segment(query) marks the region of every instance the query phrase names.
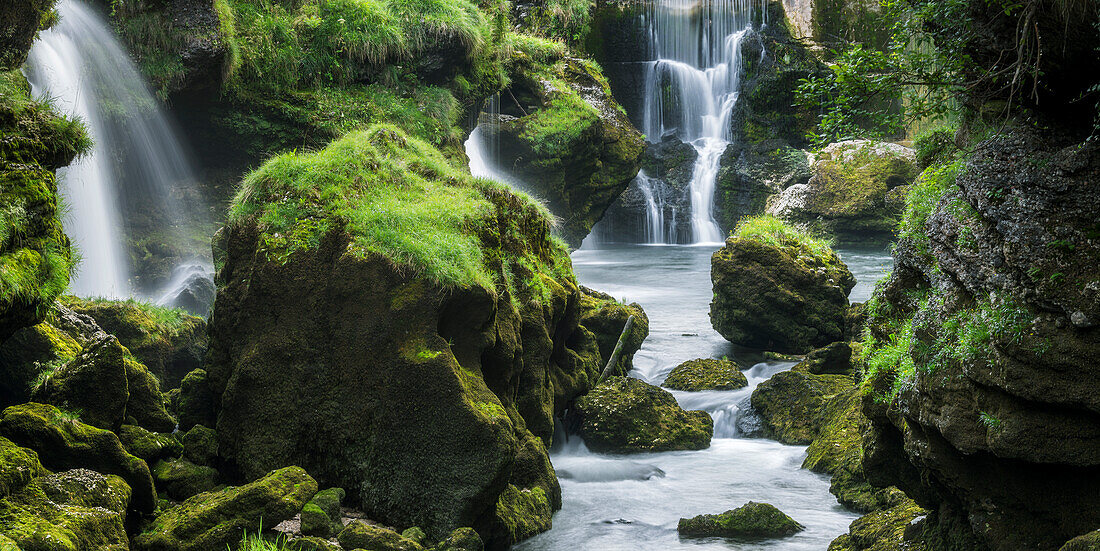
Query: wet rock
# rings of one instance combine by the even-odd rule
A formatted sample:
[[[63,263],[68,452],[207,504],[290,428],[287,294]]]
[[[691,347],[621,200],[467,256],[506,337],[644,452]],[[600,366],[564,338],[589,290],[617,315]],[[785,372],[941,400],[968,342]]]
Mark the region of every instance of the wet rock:
[[[715,515],[701,515],[691,518],[680,518],[677,530],[681,536],[690,537],[769,538],[786,537],[804,530],[803,526],[770,504],[750,501],[744,506]]]
[[[151,432],[141,427],[133,425],[122,425],[121,429],[116,433],[125,449],[131,454],[142,459],[151,464],[157,460],[178,457],[184,452],[184,446],[173,435],[156,433]]]
[[[195,316],[203,318],[208,317],[215,298],[216,292],[212,269],[204,265],[185,265],[176,268],[168,289],[158,302],[165,307],[181,309]]]
[[[208,382],[207,372],[201,369],[197,369],[187,374],[181,382],[177,408],[179,416],[179,430],[188,431],[196,425],[214,426],[216,422],[215,414],[216,398]]]
[[[340,545],[322,537],[308,536],[306,537],[296,538],[289,540],[286,544],[286,548],[290,551],[344,551]]]
[[[581,295],[579,324],[594,335],[598,344],[601,358],[605,363],[609,360],[621,336],[627,320],[631,316],[635,317],[631,331],[624,342],[617,368],[617,373],[627,373],[633,368],[632,361],[633,357],[649,333],[649,320],[641,306],[637,303],[625,304],[616,300],[610,295],[580,285]]]
[[[737,222],[744,217],[764,213],[769,198],[795,185],[805,184],[811,176],[810,163],[812,156],[803,150],[792,147],[785,141],[777,139],[770,139],[740,147],[732,144],[722,155],[716,182],[715,207],[716,220],[722,228],[728,231],[736,228]]]
[[[882,549],[898,549],[905,548],[904,537],[916,521],[928,513],[911,500],[905,499],[902,503],[864,515],[851,523],[848,534],[840,536],[830,544],[828,551],[868,551]]]
[[[747,386],[748,382],[746,377],[735,362],[727,358],[717,359],[705,358],[701,359],[690,360],[679,365],[670,372],[661,386],[675,390],[688,391],[715,390],[733,390]]]
[[[918,174],[913,149],[896,144],[863,140],[852,140],[830,144],[817,153],[812,168],[812,176],[806,183],[789,186],[769,204],[768,212],[791,223],[810,226],[824,233],[837,235],[846,240],[889,240],[904,206],[905,188]]]
[[[423,547],[418,543],[401,535],[392,530],[357,520],[347,525],[336,538],[344,549],[368,549],[380,551],[423,551]]]
[[[1095,551],[1100,550],[1100,529],[1094,531],[1072,539],[1059,548],[1059,551]]]
[[[272,472],[249,484],[196,495],[162,514],[152,521],[144,531],[132,540],[132,547],[137,551],[193,551],[225,548],[238,542],[244,530],[269,529],[298,513],[317,490],[317,483],[299,467],[287,467]]]
[[[182,501],[201,493],[210,491],[217,486],[221,478],[219,473],[214,469],[208,466],[196,465],[185,459],[171,459],[158,461],[154,466],[152,472],[156,486],[162,491],[166,492],[172,499]]]
[[[815,247],[789,233],[776,233],[770,237],[754,235],[735,235],[726,240],[725,246],[713,255],[711,273],[714,291],[710,314],[712,325],[729,341],[744,346],[787,353],[805,353],[817,346],[823,346],[842,338],[845,331],[845,316],[848,305],[847,296],[856,281],[836,254],[827,248]]]
[[[613,377],[598,386],[576,402],[575,409],[579,431],[586,444],[592,451],[606,453],[625,453],[703,449],[709,447],[713,429],[713,420],[705,411],[684,411],[671,394],[660,388],[630,377]]]
[[[820,431],[823,421],[822,415],[830,398],[852,389],[855,384],[850,377],[839,375],[812,375],[800,372],[787,371],[778,373],[755,388],[751,397],[752,407],[761,417],[769,435],[783,443],[805,445],[811,443]]]
[[[104,475],[85,469],[76,469],[36,478],[20,490],[0,500],[0,546],[4,545],[4,535],[15,545],[3,548],[27,551],[81,551],[95,549],[128,549],[128,543],[124,523],[130,498],[130,489],[122,478],[112,475]]]
[[[139,512],[152,512],[156,505],[156,493],[148,467],[144,461],[126,452],[117,436],[113,433],[84,424],[65,414],[53,406],[33,403],[10,407],[0,412],[0,435],[21,446],[34,450],[47,468],[54,470],[89,468],[101,473],[119,475],[126,481],[132,491],[131,505]]]
[[[690,182],[698,153],[692,145],[681,141],[673,134],[667,134],[658,141],[648,143],[641,159],[641,169],[638,175],[608,209],[601,221],[599,237],[608,241],[627,242],[644,242],[685,243],[692,240]],[[660,227],[652,227],[648,218],[650,208],[659,214]]]

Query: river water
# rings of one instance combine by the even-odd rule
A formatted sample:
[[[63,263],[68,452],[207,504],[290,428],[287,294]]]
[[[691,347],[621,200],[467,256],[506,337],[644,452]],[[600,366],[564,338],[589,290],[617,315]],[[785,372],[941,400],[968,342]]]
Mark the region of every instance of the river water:
[[[765,361],[757,354],[735,348],[711,328],[708,315],[711,296],[710,256],[717,247],[689,246],[605,245],[598,249],[583,248],[573,253],[574,270],[580,283],[643,306],[650,320],[650,335],[635,357],[631,375],[658,385],[675,365],[692,358],[729,356],[745,367],[750,386],[734,391],[672,392],[686,409],[705,409],[715,418],[715,437],[707,450],[624,455],[599,455],[587,451],[578,437],[556,444],[551,456],[563,489],[563,509],[555,514],[552,529],[515,547],[522,551],[713,549],[732,550],[822,550],[858,516],[842,508],[828,490],[828,477],[800,469],[806,449],[764,439],[738,438],[736,427],[737,405],[748,397],[755,386],[777,372],[791,368],[793,362]],[[788,538],[747,542],[717,538],[680,539],[676,531],[677,519],[707,513],[717,513],[740,506],[751,500],[773,504],[806,527],[805,531]],[[841,250],[840,254],[859,282],[850,297],[856,303],[867,299],[875,283],[890,268],[890,257],[885,250]]]

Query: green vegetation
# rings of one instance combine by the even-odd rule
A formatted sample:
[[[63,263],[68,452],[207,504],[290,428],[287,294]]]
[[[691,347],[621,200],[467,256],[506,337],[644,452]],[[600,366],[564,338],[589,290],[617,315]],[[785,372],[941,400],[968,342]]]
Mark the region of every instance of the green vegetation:
[[[918,177],[914,184],[910,186],[902,219],[899,225],[898,238],[909,240],[920,250],[927,251],[929,243],[925,227],[928,218],[935,207],[948,192],[955,188],[955,177],[964,164],[961,160],[946,164],[930,166]]]
[[[832,255],[831,240],[817,237],[805,229],[793,226],[771,215],[759,215],[743,219],[732,233],[733,237],[753,240],[777,247],[787,247],[793,245],[804,248],[816,255]]]
[[[237,551],[282,551],[287,549],[287,538],[284,536],[278,536],[273,538],[269,538],[264,536],[258,532],[251,532],[245,531],[240,542],[236,547]],[[226,550],[231,551],[235,548],[227,545]]]

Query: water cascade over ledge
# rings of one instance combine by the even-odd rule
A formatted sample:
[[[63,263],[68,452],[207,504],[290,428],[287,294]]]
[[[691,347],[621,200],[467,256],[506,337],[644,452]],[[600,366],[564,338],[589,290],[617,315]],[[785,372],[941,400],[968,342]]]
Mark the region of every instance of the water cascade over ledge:
[[[154,223],[177,228],[180,214],[171,192],[179,183],[195,181],[194,170],[170,121],[103,17],[80,0],[61,0],[56,4],[60,22],[42,33],[30,52],[26,71],[35,97],[48,97],[60,110],[83,120],[94,143],[92,150],[69,166],[58,171],[59,190],[69,213],[63,221],[66,231],[83,260],[71,283],[70,292],[84,296],[124,297],[132,295],[119,198],[140,198],[157,207],[158,212],[141,214],[161,217]]]

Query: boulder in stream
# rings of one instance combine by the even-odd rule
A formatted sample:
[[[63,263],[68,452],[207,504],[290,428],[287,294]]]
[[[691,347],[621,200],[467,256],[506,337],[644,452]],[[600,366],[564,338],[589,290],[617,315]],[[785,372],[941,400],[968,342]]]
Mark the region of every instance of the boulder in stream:
[[[579,427],[579,432],[590,450],[597,452],[610,453],[626,453],[705,449],[709,446],[713,431],[713,420],[706,411],[688,411],[681,408],[670,392],[632,377],[611,377],[576,402],[573,414]]]
[[[750,501],[741,507],[718,514],[709,514],[699,515],[692,518],[681,518],[676,529],[681,536],[690,537],[770,538],[787,537],[804,530],[803,526],[775,507],[769,504]]]
[[[677,366],[669,373],[662,386],[675,390],[688,391],[715,390],[734,390],[748,385],[747,377],[742,373],[737,363],[727,358],[718,359],[710,358],[701,358],[687,361]]]

